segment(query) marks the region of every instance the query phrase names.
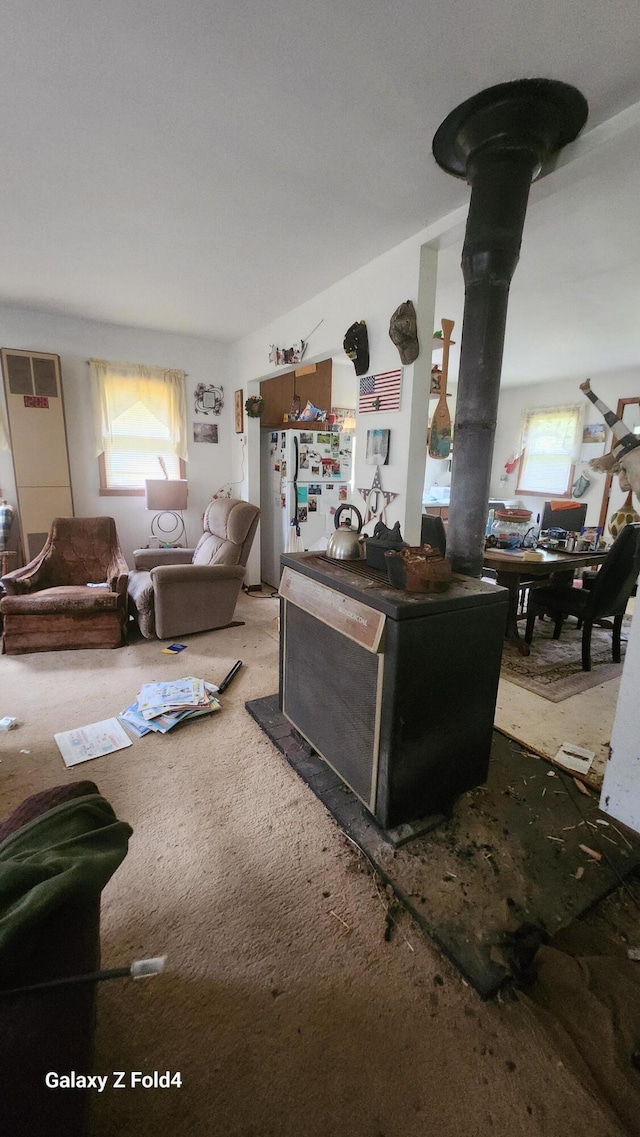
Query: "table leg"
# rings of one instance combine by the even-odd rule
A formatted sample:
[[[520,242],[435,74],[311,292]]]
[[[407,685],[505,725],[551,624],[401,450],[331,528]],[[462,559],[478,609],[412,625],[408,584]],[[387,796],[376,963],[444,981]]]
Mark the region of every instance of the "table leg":
[[[520,577],[513,573],[501,573],[498,569],[497,574],[497,583],[507,589],[509,594],[508,601],[508,607],[505,637],[508,642],[513,643],[521,655],[526,656],[530,654],[530,647],[519,634],[518,621],[518,605]]]

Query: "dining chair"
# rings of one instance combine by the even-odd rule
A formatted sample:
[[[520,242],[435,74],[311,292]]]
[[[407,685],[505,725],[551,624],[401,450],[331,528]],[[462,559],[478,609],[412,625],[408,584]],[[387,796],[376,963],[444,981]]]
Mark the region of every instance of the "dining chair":
[[[536,616],[550,615],[555,621],[553,639],[559,639],[565,618],[575,616],[582,627],[582,670],[591,671],[591,637],[593,624],[607,618],[613,617],[612,638],[612,657],[614,664],[621,661],[621,629],[625,611],[640,572],[640,524],[628,524],[621,532],[614,542],[590,589],[578,588],[569,585],[542,587],[531,590],[529,594],[525,638],[527,645],[532,642]]]

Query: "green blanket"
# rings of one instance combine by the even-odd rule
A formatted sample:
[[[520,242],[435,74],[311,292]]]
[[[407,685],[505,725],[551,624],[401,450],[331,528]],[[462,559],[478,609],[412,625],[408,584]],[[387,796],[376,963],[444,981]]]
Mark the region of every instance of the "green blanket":
[[[126,855],[132,829],[127,823],[118,820],[110,804],[99,794],[89,794],[60,804],[26,824],[0,844],[0,982],[6,979],[14,964],[19,962],[31,939],[41,933],[43,923],[54,910],[68,903],[98,900],[102,890]]]

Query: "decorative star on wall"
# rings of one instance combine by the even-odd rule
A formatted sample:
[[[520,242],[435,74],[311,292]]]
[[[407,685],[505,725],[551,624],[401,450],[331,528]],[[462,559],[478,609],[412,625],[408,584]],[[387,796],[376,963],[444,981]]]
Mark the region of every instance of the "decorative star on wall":
[[[364,500],[366,508],[363,524],[367,524],[371,520],[384,521],[384,514],[387,507],[399,494],[382,490],[380,475],[380,467],[376,465],[373,483],[369,489],[359,487],[358,491]]]

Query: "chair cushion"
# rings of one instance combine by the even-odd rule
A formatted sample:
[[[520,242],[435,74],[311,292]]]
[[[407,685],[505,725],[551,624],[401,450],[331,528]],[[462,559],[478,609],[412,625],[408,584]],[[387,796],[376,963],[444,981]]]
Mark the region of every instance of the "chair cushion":
[[[115,610],[120,606],[118,595],[107,587],[90,588],[85,585],[70,585],[44,589],[30,594],[5,596],[0,603],[0,611],[4,614],[36,614],[87,611],[98,612],[108,610]]]
[[[560,609],[568,615],[581,616],[589,601],[589,595],[588,590],[570,586],[555,587],[538,587],[531,591],[529,603],[535,607],[541,609],[546,607],[550,610]]]
[[[256,507],[250,503],[239,499],[230,498],[214,499],[207,508],[203,520],[203,529],[223,539],[239,545],[243,544],[256,514]]]
[[[237,565],[242,547],[210,533],[205,532],[199,541],[195,550],[192,563],[196,565],[226,564]]]
[[[193,564],[238,564],[243,554],[243,547],[256,517],[256,507],[247,502],[232,498],[214,499],[206,509],[203,520],[204,532],[198,543],[193,559]]]
[[[47,588],[66,583],[79,586],[92,582],[105,581],[115,556],[121,556],[114,518],[106,516],[89,518],[63,517],[53,519],[50,533],[41,555],[42,559],[38,577],[38,587]]]

